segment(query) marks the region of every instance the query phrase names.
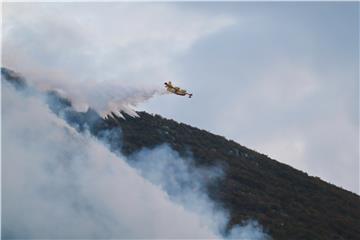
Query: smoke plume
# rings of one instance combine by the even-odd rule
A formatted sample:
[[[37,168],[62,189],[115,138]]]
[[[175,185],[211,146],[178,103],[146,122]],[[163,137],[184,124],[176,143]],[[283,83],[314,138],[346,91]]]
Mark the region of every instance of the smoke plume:
[[[191,159],[183,159],[175,152],[165,145],[152,150],[144,149],[126,159],[120,152],[112,153],[106,148],[112,133],[102,135],[100,142],[87,132],[80,134],[50,110],[56,108],[54,101],[48,106],[43,102],[47,100],[41,92],[23,90],[17,91],[4,80],[2,85],[3,93],[2,107],[3,123],[2,129],[4,138],[2,167],[4,171],[2,189],[3,207],[2,237],[7,238],[182,238],[221,238],[228,220],[228,214],[217,207],[209,200],[204,189],[205,184],[223,176],[219,167],[199,169],[193,166]],[[268,237],[256,222],[252,221],[232,229],[227,236],[244,239],[264,239]]]
[[[168,200],[168,196],[159,188],[145,180],[126,164],[123,157],[118,157],[108,151],[103,145],[88,135],[80,135],[63,121],[50,112],[48,108],[36,97],[25,97],[17,93],[8,86],[3,85],[3,135],[7,139],[3,143],[3,183],[2,187],[3,195],[3,238],[138,238],[191,237],[212,238],[216,236],[208,227],[202,224],[199,216]]]
[[[135,117],[134,106],[159,94],[164,94],[163,82],[176,78],[176,68],[172,64],[172,59],[179,57],[201,38],[232,24],[234,20],[223,16],[212,16],[180,10],[169,4],[120,4],[30,3],[5,3],[3,7],[2,55],[3,65],[18,71],[25,76],[30,86],[28,90],[17,91],[2,80],[2,117],[3,150],[2,161],[3,172],[2,185],[2,238],[86,238],[222,238],[228,219],[228,213],[218,208],[207,196],[204,187],[208,182],[222,177],[222,170],[216,167],[204,169],[194,168],[191,159],[183,159],[174,151],[165,145],[152,150],[144,149],[127,158],[118,151],[114,152],[112,136],[121,141],[116,133],[107,132],[97,139],[85,130],[80,133],[75,120],[70,125],[58,110],[61,104],[42,93],[50,90],[71,101],[73,107],[79,111],[84,111],[90,107],[103,116],[110,111],[123,111]],[[254,220],[232,229],[227,237],[260,239],[268,237]]]
[[[3,7],[2,56],[4,66],[18,71],[25,75],[30,83],[44,90],[56,90],[66,97],[71,99],[75,108],[84,111],[90,106],[98,112],[103,115],[115,110],[120,110],[132,115],[137,115],[132,109],[137,105],[159,94],[164,94],[163,83],[169,80],[176,80],[176,67],[172,65],[172,61],[188,49],[200,38],[218,30],[225,26],[232,24],[233,20],[227,17],[201,15],[187,11],[181,11],[170,4],[86,3],[5,3]]]

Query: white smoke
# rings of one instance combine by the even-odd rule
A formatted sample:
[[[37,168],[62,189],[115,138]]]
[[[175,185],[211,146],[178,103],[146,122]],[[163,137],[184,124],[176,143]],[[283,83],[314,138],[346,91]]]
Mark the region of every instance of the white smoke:
[[[3,172],[2,199],[3,228],[2,237],[7,238],[205,238],[219,238],[228,218],[227,213],[217,210],[204,192],[205,175],[215,178],[222,176],[218,168],[191,170],[191,165],[166,146],[152,150],[143,150],[128,159],[120,154],[114,155],[102,144],[89,135],[81,135],[52,113],[41,100],[41,94],[21,95],[5,84],[3,88],[2,114],[3,118],[2,133],[4,137],[2,161]],[[173,59],[180,56],[201,38],[232,24],[234,20],[223,16],[210,16],[179,9],[170,4],[137,4],[113,3],[109,4],[39,3],[4,3],[3,9],[2,65],[22,73],[35,89],[54,90],[71,100],[77,110],[85,110],[90,106],[102,115],[111,111],[123,111],[135,116],[134,106],[158,94],[163,94],[163,82],[176,78],[176,68],[172,64]],[[247,236],[253,240],[267,237],[258,226],[252,222],[232,229],[229,237]],[[134,168],[129,167],[126,162],[131,162]]]
[[[204,223],[219,234],[224,232],[230,216],[228,212],[210,200],[207,194],[206,186],[225,176],[220,166],[202,167],[196,166],[192,158],[183,159],[179,154],[166,145],[161,145],[152,150],[148,149],[144,149],[132,155],[129,161],[131,166],[135,167],[140,174],[153,183],[161,187],[164,191],[168,193],[171,199],[175,202],[182,205],[187,209],[201,216]],[[233,239],[253,240],[270,239],[268,235],[264,233],[262,228],[255,220],[249,220],[239,225],[232,227],[226,235],[226,238]]]
[[[164,191],[168,193],[171,199],[187,209],[200,215],[206,223],[218,232],[225,228],[228,217],[225,211],[219,211],[212,201],[211,202],[206,193],[206,184],[223,177],[223,173],[221,168],[216,166],[207,168],[196,167],[190,158],[186,159],[181,158],[178,153],[174,151],[167,145],[161,145],[152,150],[144,149],[130,156],[129,163],[145,178],[151,182],[161,187]]]
[[[3,172],[2,190],[3,216],[3,238],[10,238],[151,238],[165,238],[173,237],[186,238],[191,237],[212,238],[216,236],[207,226],[202,224],[200,217],[169,201],[168,196],[158,188],[142,178],[120,158],[112,154],[101,144],[91,137],[80,135],[55,116],[37,97],[22,97],[8,86],[3,84],[3,135],[6,139],[3,143],[3,156],[2,160]]]
[[[158,94],[164,94],[163,83],[169,80],[176,80],[176,67],[171,63],[201,38],[232,24],[235,20],[224,16],[211,16],[180,9],[171,4],[119,3],[3,3],[3,9],[2,54],[3,66],[13,69],[24,74],[31,83],[44,89],[57,89],[72,101],[77,110],[85,110],[90,106],[103,115],[111,111],[124,111],[134,115],[133,107],[142,102]]]
[[[2,162],[3,171],[2,190],[3,238],[146,238],[220,238],[227,221],[227,214],[214,208],[214,204],[207,198],[203,188],[205,182],[222,176],[218,169],[192,169],[192,165],[167,147],[161,146],[154,150],[143,150],[127,159],[120,154],[114,155],[102,144],[88,134],[81,135],[50,111],[43,101],[41,94],[35,95],[16,92],[7,82],[3,82],[2,111],[3,121],[2,132],[4,136]],[[243,226],[239,226],[231,230],[229,236],[241,239],[263,239],[268,237],[255,222],[251,222]],[[134,169],[129,167],[126,162],[130,162],[144,178],[139,175]]]

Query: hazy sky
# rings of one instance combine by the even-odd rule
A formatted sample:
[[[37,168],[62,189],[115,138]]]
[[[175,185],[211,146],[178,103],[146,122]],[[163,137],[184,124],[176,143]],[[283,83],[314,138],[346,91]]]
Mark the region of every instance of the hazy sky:
[[[157,88],[169,80],[186,88],[195,95],[190,99],[170,95],[158,96],[145,103],[139,105],[137,109],[159,114],[224,136],[250,148],[349,190],[359,193],[359,98],[359,3],[237,3],[141,3],[133,4],[121,3],[101,4],[97,3],[65,4],[3,4],[3,65],[13,68],[29,78],[51,82],[57,79],[62,83],[53,86],[85,86],[109,82],[147,88]],[[75,95],[81,95],[82,88]]]
[[[358,3],[212,3],[210,4],[180,4],[180,8],[210,14],[223,14],[234,19],[235,23],[197,42],[185,53],[177,59],[179,82],[195,94],[191,100],[167,97],[166,101],[162,98],[154,99],[144,106],[145,110],[162,114],[167,117],[191,124],[235,140],[241,144],[266,154],[271,157],[355,192],[359,192],[359,155],[358,146],[359,72],[359,12]]]

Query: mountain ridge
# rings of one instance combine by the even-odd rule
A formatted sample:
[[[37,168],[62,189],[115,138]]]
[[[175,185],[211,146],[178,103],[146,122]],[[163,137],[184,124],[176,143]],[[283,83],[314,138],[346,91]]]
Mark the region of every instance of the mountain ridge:
[[[100,140],[107,133],[112,132],[107,137],[110,150],[129,156],[144,148],[153,148],[162,144],[167,144],[182,156],[193,158],[196,166],[210,166],[221,165],[226,176],[215,183],[208,186],[207,191],[210,198],[230,213],[229,229],[232,225],[241,224],[249,219],[255,219],[259,221],[274,239],[360,239],[360,219],[360,197],[354,193],[325,182],[317,177],[309,176],[305,173],[241,145],[236,142],[194,127],[155,115],[144,112],[137,112],[139,117],[133,118],[124,113],[122,118],[113,113],[104,118],[90,108],[87,112],[78,112],[71,108],[71,101],[60,96],[55,92],[49,91],[47,95],[47,102],[51,110],[62,117],[79,131],[88,131]],[[27,87],[25,79],[8,69],[1,68],[2,78],[21,90]]]
[[[226,180],[220,184],[217,189],[213,189],[209,191],[211,197],[217,202],[221,202],[226,209],[230,209],[232,217],[230,223],[234,225],[253,217],[270,230],[270,234],[276,239],[297,239],[308,239],[311,235],[311,239],[342,239],[341,236],[348,236],[343,239],[355,239],[354,236],[358,236],[359,232],[353,228],[356,235],[351,236],[351,232],[347,231],[345,222],[340,230],[338,236],[324,233],[317,233],[321,228],[318,222],[325,222],[326,228],[336,222],[341,225],[340,216],[325,212],[334,211],[327,209],[321,205],[333,205],[326,201],[335,201],[341,198],[339,192],[353,197],[357,203],[350,204],[357,214],[347,213],[355,220],[359,213],[359,197],[354,193],[323,181],[319,178],[310,176],[306,173],[272,159],[265,155],[245,147],[233,141],[181,123],[180,124],[172,120],[165,119],[158,115],[153,115],[143,112],[138,112],[139,118],[120,118],[113,115],[108,121],[121,126],[124,145],[123,152],[130,154],[137,149],[146,147],[151,148],[162,143],[166,143],[181,154],[186,156],[186,152],[189,148],[199,165],[214,165],[219,163],[225,166]],[[171,134],[164,134],[160,129],[176,129],[178,124],[178,129]],[[310,225],[317,226],[316,231],[309,229]],[[288,230],[282,231],[285,225],[291,225]],[[321,196],[317,198],[316,193]],[[321,195],[326,194],[327,198]],[[305,207],[310,206],[310,210]]]

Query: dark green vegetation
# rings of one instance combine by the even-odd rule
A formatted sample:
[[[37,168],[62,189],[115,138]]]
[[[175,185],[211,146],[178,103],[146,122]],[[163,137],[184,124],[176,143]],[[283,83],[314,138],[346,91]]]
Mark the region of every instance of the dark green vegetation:
[[[312,177],[287,165],[278,162],[265,155],[256,152],[242,146],[235,142],[199,129],[154,115],[139,111],[140,118],[132,118],[126,115],[124,119],[113,115],[103,119],[95,112],[91,110],[81,113],[74,111],[71,106],[71,102],[58,96],[55,92],[47,92],[47,101],[51,110],[60,115],[70,124],[80,131],[88,130],[95,136],[109,142],[111,151],[121,151],[124,155],[129,155],[143,148],[153,148],[161,144],[165,143],[184,156],[192,156],[197,166],[221,166],[225,173],[224,177],[208,187],[208,194],[217,203],[230,212],[230,225],[239,224],[249,219],[256,219],[274,239],[360,239],[360,199],[358,195],[329,184],[316,177]],[[25,81],[9,70],[2,68],[2,77],[17,87],[26,88]]]
[[[238,224],[247,219],[256,219],[261,223],[274,239],[360,239],[360,200],[358,195],[352,193],[325,182],[316,177],[312,177],[287,165],[278,162],[264,155],[243,147],[235,142],[199,129],[187,125],[163,118],[158,115],[151,115],[145,112],[139,112],[140,118],[127,117],[124,119],[113,116],[106,120],[112,126],[121,125],[123,141],[122,153],[130,154],[144,147],[151,148],[163,143],[167,143],[182,155],[187,155],[190,151],[198,165],[222,165],[225,171],[225,177],[214,186],[209,187],[209,196],[231,212],[231,224]]]

